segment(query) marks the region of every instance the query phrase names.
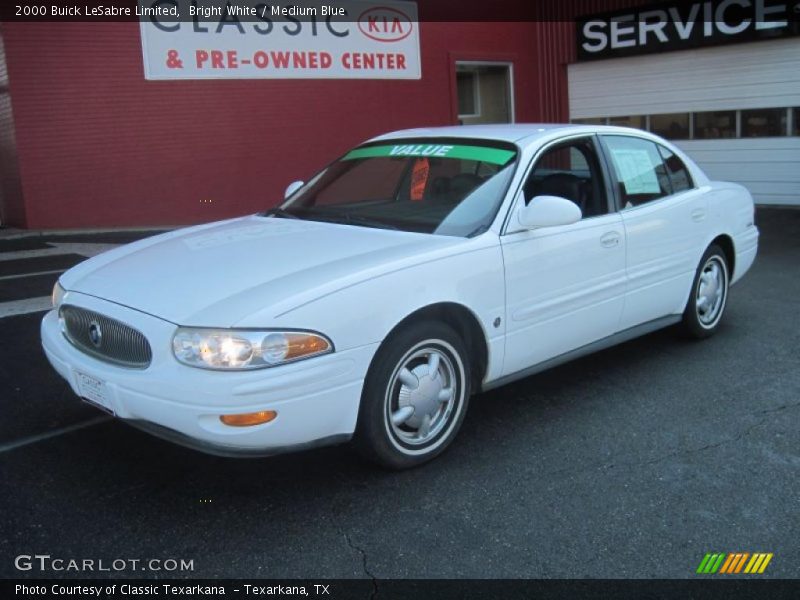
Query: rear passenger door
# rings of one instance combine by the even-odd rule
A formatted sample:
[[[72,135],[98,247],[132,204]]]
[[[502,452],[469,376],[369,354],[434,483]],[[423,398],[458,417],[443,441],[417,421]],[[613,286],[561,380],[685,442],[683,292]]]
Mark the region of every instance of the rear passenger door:
[[[626,270],[628,282],[625,303],[620,324],[622,330],[673,314],[680,314],[684,309],[706,234],[707,201],[701,191],[695,188],[688,170],[679,157],[662,145],[640,137],[614,134],[601,136],[626,236]]]

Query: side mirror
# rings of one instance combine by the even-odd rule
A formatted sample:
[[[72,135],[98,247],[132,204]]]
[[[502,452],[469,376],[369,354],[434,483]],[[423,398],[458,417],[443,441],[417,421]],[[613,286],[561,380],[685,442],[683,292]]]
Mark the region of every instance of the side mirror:
[[[527,205],[521,206],[517,213],[517,219],[519,224],[526,229],[531,229],[567,225],[580,221],[582,217],[581,209],[573,202],[563,197],[542,195],[534,197]]]
[[[293,193],[303,186],[304,182],[300,179],[289,184],[285,190],[284,199],[288,199]]]

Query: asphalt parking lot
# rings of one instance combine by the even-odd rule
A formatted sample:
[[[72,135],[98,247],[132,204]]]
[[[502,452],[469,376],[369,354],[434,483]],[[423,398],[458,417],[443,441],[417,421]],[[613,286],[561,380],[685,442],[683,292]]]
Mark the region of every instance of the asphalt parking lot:
[[[78,559],[159,558],[193,559],[194,571],[175,575],[196,577],[457,578],[691,578],[706,552],[772,552],[774,556],[763,578],[800,577],[800,260],[800,209],[760,209],[757,218],[762,234],[759,257],[751,272],[731,292],[728,311],[719,334],[703,343],[683,340],[671,330],[661,331],[474,398],[459,438],[444,456],[422,468],[398,474],[367,465],[345,446],[265,459],[227,459],[208,456],[164,442],[109,418],[78,400],[47,363],[39,344],[40,299],[48,295],[58,273],[104,244],[126,242],[130,234],[0,240],[0,577],[55,576],[59,573],[21,573],[14,568],[14,556],[31,553]],[[63,253],[40,252],[60,243]]]

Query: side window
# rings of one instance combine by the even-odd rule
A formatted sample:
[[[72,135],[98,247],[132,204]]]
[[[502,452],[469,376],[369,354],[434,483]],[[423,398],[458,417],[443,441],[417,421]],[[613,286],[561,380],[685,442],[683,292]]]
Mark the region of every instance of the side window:
[[[672,186],[673,194],[691,189],[695,186],[694,185],[688,170],[680,158],[664,146],[659,145],[658,148],[669,176]]]
[[[598,158],[591,138],[584,138],[570,141],[550,147],[537,161],[524,186],[525,202],[529,203],[535,196],[548,195],[563,197],[577,204],[581,210],[584,218],[605,214],[609,211]]]
[[[603,137],[609,152],[612,165],[617,180],[623,210],[635,207],[659,199],[672,193],[671,181],[655,143],[644,139],[625,136],[611,135]]]

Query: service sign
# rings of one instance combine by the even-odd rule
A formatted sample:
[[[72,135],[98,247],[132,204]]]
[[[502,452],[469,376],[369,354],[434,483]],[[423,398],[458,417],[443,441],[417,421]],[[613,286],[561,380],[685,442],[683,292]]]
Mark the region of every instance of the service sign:
[[[269,4],[263,1],[233,0],[143,0],[138,7],[145,77],[149,80],[206,79],[419,79],[421,75],[417,3],[404,1],[332,0],[328,2],[304,2],[293,4]]]
[[[800,0],[701,0],[695,1],[676,0],[579,18],[576,22],[577,51],[579,60],[602,59],[765,39],[772,39],[800,34]]]

